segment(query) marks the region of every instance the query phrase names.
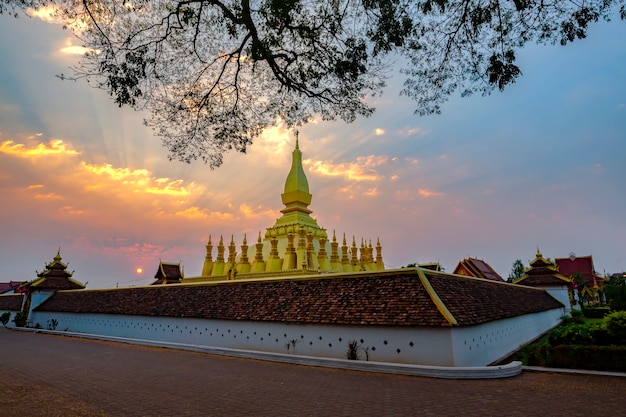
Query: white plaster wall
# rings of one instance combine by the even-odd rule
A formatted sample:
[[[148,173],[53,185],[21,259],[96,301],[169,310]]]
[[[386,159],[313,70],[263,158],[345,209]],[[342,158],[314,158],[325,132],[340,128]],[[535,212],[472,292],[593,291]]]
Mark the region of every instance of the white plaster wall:
[[[521,345],[534,339],[556,326],[560,322],[560,318],[563,314],[563,308],[548,311],[505,319],[491,322],[476,326],[464,327],[454,329],[452,340],[454,348],[454,366],[468,366],[487,365],[518,349]]]
[[[36,291],[31,294],[31,301],[29,313],[29,320],[34,324],[35,323],[32,319],[33,309],[37,307],[47,299],[51,297],[55,292],[54,290],[47,290],[45,291]]]
[[[50,328],[50,320],[55,318],[58,322],[56,329],[84,333],[208,346],[335,358],[345,358],[349,340],[356,340],[360,346],[360,359],[384,362],[447,366],[481,366],[489,364],[518,348],[522,344],[535,338],[556,325],[564,312],[560,309],[493,322],[477,326],[457,328],[418,328],[359,326],[298,325],[264,322],[228,321],[181,318],[114,315],[99,315],[45,312],[36,312],[32,318],[32,325],[38,324],[44,328]]]
[[[548,293],[563,304],[565,307],[564,314],[571,314],[571,306],[569,297],[568,286],[556,286],[554,287],[546,287],[545,290]]]
[[[33,326],[37,323],[44,328],[50,328],[50,319],[59,321],[55,329],[85,333],[209,346],[283,353],[294,353],[293,342],[295,340],[295,354],[321,357],[346,358],[349,340],[356,340],[361,347],[359,359],[386,362],[427,364],[449,366],[453,365],[453,352],[449,328],[393,328],[358,326],[293,325],[278,323],[233,321],[117,315],[96,315],[42,312],[37,312],[33,318]]]

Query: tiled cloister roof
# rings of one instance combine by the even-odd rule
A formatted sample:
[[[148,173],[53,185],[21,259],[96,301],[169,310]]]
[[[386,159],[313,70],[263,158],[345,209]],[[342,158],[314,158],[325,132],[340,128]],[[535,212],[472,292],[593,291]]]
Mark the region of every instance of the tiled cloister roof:
[[[21,309],[23,298],[23,294],[10,294],[8,295],[0,295],[0,311],[4,310],[13,311],[18,311]]]
[[[450,276],[429,274],[429,281],[443,303],[456,319],[459,325],[473,325],[501,319],[563,307],[561,303],[541,289],[513,285],[485,279],[476,279],[457,276]]]
[[[61,291],[43,303],[36,311],[159,316],[313,324],[450,327],[454,322],[441,312],[442,301],[460,325],[474,325],[502,318],[563,307],[560,303],[543,291],[473,278],[457,277],[425,270],[426,286],[414,267],[400,270],[354,274],[333,274],[300,278],[250,281],[227,281],[199,285],[173,285],[103,290]]]

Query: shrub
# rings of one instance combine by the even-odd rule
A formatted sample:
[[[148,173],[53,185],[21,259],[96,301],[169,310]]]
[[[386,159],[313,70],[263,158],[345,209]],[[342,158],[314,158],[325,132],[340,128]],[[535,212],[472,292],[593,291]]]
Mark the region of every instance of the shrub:
[[[14,317],[13,321],[17,327],[22,327],[26,326],[27,321],[27,317],[25,313],[20,311],[21,312],[16,313],[15,317]]]
[[[610,313],[610,308],[608,307],[587,307],[583,309],[584,313],[584,316],[587,318],[594,319],[603,318],[608,314]]]
[[[622,344],[622,345],[626,344],[626,311],[618,311],[608,315],[604,317],[602,324],[602,328],[606,330],[608,334],[616,339],[617,343]]]
[[[578,324],[580,323],[571,323],[557,327],[552,330],[548,336],[548,343],[553,346],[560,345],[592,345],[594,340],[593,333],[593,326],[588,323]]]
[[[571,310],[570,314],[572,318],[584,318],[584,312],[581,310],[574,309],[572,310]]]
[[[541,350],[545,362],[545,366],[551,367],[585,369],[590,369],[604,371],[618,371],[622,372],[626,371],[626,346],[582,346],[578,345],[568,346],[543,346]]]
[[[47,325],[48,323],[48,330],[56,330],[56,328],[58,324],[58,320],[53,318],[53,319],[48,320]],[[294,352],[295,350],[295,342],[294,344]]]
[[[561,320],[561,324],[564,325],[568,324],[573,323],[581,324],[585,322],[583,313],[579,310],[572,310],[570,314],[572,315],[565,315],[560,318]]]
[[[356,360],[360,359],[359,351],[360,349],[360,344],[355,340],[350,340],[347,345],[347,350],[346,355],[347,359],[352,360]]]
[[[4,312],[0,317],[0,323],[2,323],[2,325],[6,327],[6,326],[10,319],[11,313],[9,312]]]

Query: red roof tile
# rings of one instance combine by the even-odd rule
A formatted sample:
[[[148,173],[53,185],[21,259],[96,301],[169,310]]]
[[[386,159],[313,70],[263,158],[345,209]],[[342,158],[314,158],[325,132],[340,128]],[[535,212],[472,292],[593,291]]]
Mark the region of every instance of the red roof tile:
[[[467,258],[459,262],[453,273],[462,275],[471,276],[478,278],[488,279],[501,282],[505,281],[491,266],[484,261],[476,258]]]

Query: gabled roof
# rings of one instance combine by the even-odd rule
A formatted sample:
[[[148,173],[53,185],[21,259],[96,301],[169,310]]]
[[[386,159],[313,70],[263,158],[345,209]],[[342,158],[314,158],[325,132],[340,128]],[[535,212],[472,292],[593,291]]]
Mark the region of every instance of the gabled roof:
[[[561,274],[558,267],[544,258],[538,249],[534,260],[530,262],[530,268],[526,269],[525,275],[513,282],[516,284],[541,287],[559,285],[557,286],[568,285],[572,282],[572,279]]]
[[[581,274],[583,279],[587,285],[593,287],[597,282],[601,282],[602,278],[595,271],[592,256],[577,257],[573,256],[566,258],[555,258],[555,261],[561,274],[571,278],[577,274]]]
[[[397,270],[343,274],[330,274],[284,279],[237,281],[225,281],[193,285],[157,286],[104,290],[63,291],[56,294],[37,307],[37,311],[181,317],[227,320],[264,321],[288,323],[317,324],[436,327],[469,326],[504,318],[564,307],[545,291],[484,280],[458,276],[415,268],[405,268]]]
[[[487,279],[501,282],[506,281],[488,264],[482,260],[474,258],[467,258],[460,261],[453,272],[455,274]]]
[[[180,263],[173,263],[159,262],[159,266],[155,275],[156,280],[153,285],[159,284],[163,284],[180,283],[184,275]]]

